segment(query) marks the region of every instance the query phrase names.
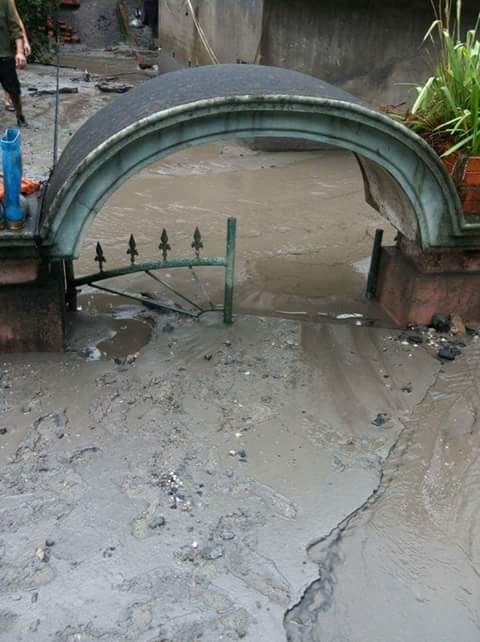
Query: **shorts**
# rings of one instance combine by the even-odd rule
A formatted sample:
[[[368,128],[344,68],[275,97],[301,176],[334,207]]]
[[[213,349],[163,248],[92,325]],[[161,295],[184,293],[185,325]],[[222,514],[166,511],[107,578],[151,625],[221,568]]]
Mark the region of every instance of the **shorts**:
[[[14,58],[0,58],[0,83],[5,91],[12,96],[16,97],[21,95],[21,89],[16,68],[16,63]]]

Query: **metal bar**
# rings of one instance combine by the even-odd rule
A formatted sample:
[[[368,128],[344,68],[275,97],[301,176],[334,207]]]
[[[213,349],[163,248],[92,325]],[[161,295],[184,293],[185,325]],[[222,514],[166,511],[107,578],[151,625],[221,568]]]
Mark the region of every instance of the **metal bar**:
[[[214,310],[215,306],[212,301],[209,294],[200,278],[195,272],[193,268],[194,267],[190,267],[191,271],[194,278],[197,284],[201,290],[203,294],[203,295],[208,302],[210,306],[210,310]]]
[[[383,229],[376,229],[375,235],[369,271],[367,283],[366,296],[369,299],[374,299],[376,295],[377,286],[380,263],[382,246],[383,234],[384,233]]]
[[[224,309],[224,323],[228,325],[233,324],[233,296],[234,286],[235,264],[236,234],[236,218],[232,217],[229,217],[227,225],[227,236],[226,255],[225,278]]]
[[[113,289],[102,286],[91,284],[91,287],[109,293],[117,295],[142,303],[148,306],[155,307],[162,310],[171,311],[176,313],[185,315],[194,318],[198,316],[188,311],[158,303],[158,302],[149,298],[131,294],[126,292]]]
[[[223,267],[227,264],[225,257],[202,257],[200,258],[192,258],[174,259],[166,261],[158,261],[132,265],[121,268],[106,270],[75,279],[74,283],[77,287],[83,285],[91,284],[93,282],[100,281],[120,276],[162,269],[172,269],[189,267],[218,266]]]
[[[147,270],[145,273],[153,279],[159,283],[168,290],[172,292],[179,297],[197,309],[201,312],[205,312],[198,304],[191,300],[187,297],[176,290],[171,286],[167,283],[160,279],[150,271]]]
[[[65,263],[66,292],[66,302],[70,311],[77,311],[77,290],[75,286],[74,266],[72,260],[66,260]]]

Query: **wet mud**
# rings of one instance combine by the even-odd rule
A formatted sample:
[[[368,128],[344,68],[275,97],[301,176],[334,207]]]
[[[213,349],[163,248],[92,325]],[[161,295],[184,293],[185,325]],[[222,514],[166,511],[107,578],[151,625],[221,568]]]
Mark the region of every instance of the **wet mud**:
[[[332,531],[369,498],[380,483],[383,465],[406,421],[436,377],[439,365],[425,350],[402,345],[389,330],[342,325],[303,324],[294,321],[240,316],[233,328],[225,328],[215,313],[199,321],[161,316],[146,349],[130,360],[89,360],[84,354],[13,359],[2,364],[3,399],[0,482],[1,622],[0,640],[119,640],[190,642],[198,640],[285,640],[284,617],[316,577],[317,562],[307,552],[308,543]],[[371,423],[380,411],[390,418],[384,428]],[[405,384],[415,382],[411,393],[404,392]]]
[[[464,360],[441,368],[435,380],[414,412],[407,420],[385,463],[379,485],[364,504],[330,533],[309,545],[308,556],[319,566],[320,576],[307,590],[298,604],[288,612],[285,620],[288,640],[313,642],[328,640],[444,640],[478,640],[480,628],[478,608],[480,596],[478,530],[479,435],[478,416],[478,376],[480,350],[477,342],[469,351]]]
[[[90,230],[76,267],[77,275],[94,270],[95,242],[101,240],[110,267],[128,262],[127,241],[134,232],[141,258],[157,257],[161,228],[168,228],[173,255],[190,254],[193,229],[199,224],[208,254],[224,253],[226,218],[235,214],[239,222],[235,325],[225,328],[217,311],[195,319],[158,313],[121,297],[82,291],[78,313],[70,316],[67,354],[3,356],[0,367],[0,642],[189,642],[208,641],[374,642],[378,640],[464,642],[479,640],[479,485],[478,376],[480,349],[476,336],[456,338],[464,344],[454,363],[440,362],[437,342],[403,337],[363,295],[374,230],[382,225],[389,243],[394,232],[364,203],[360,175],[352,156],[328,152],[265,153],[229,142],[185,151],[148,169],[112,196]],[[206,299],[222,304],[222,270],[199,270],[207,295],[186,270],[161,274],[167,281],[204,306]],[[93,98],[69,98],[62,106],[63,122],[76,126],[97,104]],[[125,279],[125,288],[159,297],[163,292],[153,280],[139,275]],[[42,132],[34,130],[26,148],[29,166],[35,167],[32,151]],[[43,139],[37,163],[48,156],[48,141]]]

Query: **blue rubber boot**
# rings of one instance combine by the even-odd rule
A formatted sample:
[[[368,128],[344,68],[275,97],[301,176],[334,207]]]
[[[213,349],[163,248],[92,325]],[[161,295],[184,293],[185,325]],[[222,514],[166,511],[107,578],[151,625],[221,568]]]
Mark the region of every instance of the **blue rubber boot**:
[[[20,133],[18,129],[7,129],[4,136],[0,141],[2,150],[3,172],[3,177],[5,193],[4,198],[4,208],[5,218],[8,229],[13,230],[19,230],[23,228],[25,222],[23,212],[20,205],[20,198],[22,174],[22,159],[20,143]]]

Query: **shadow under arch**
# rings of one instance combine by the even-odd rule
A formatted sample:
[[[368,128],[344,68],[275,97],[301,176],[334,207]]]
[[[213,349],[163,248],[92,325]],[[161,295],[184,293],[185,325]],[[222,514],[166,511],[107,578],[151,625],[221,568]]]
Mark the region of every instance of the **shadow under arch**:
[[[366,188],[366,199],[408,238],[418,241],[423,248],[463,246],[479,247],[478,231],[467,229],[456,189],[437,155],[421,138],[388,117],[365,106],[360,100],[315,78],[284,69],[250,65],[218,65],[169,73],[147,82],[115,100],[83,125],[68,144],[48,184],[43,204],[40,233],[43,254],[50,258],[76,258],[88,228],[106,200],[129,178],[157,160],[186,147],[228,138],[274,137],[304,139],[353,152],[359,161]]]

